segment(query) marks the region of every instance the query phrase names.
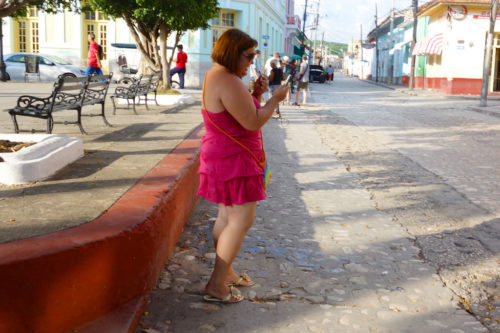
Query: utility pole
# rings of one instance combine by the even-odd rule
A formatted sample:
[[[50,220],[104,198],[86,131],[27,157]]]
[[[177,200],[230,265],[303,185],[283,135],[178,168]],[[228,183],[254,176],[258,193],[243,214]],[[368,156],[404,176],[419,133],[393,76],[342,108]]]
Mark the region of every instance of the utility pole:
[[[361,60],[360,58],[361,68],[361,78],[359,79],[363,80],[364,79],[363,70],[364,66],[363,59],[363,42],[362,23],[360,26],[360,52]]]
[[[307,14],[307,6],[308,0],[305,0],[305,4],[303,16],[303,20],[302,25],[303,23],[302,29],[301,47],[300,45],[301,52],[301,58],[305,53],[305,29]]]
[[[418,19],[417,15],[418,9],[418,0],[413,0],[413,28],[412,49],[411,68],[410,72],[409,89],[409,90],[413,90],[414,89],[415,81],[414,83],[415,77],[415,69],[416,55],[413,55],[413,51],[415,47],[416,43],[417,35],[417,29]]]
[[[316,60],[316,46],[317,32],[319,20],[319,7],[320,3],[319,0],[318,0],[317,5],[315,16],[314,29],[313,49],[313,65]]]
[[[321,63],[323,60],[323,52],[324,36],[325,32],[323,30],[321,45],[321,49],[320,58],[318,64],[321,65]]]
[[[379,76],[379,57],[378,38],[378,32],[376,31],[376,42],[375,46],[376,50],[375,49],[376,55],[376,82],[378,82]],[[377,2],[375,2],[375,27],[377,30],[378,26],[378,9]]]
[[[489,33],[487,39],[486,52],[484,60],[484,66],[482,84],[480,103],[479,106],[483,107],[487,106],[487,101],[488,81],[490,70],[491,63],[492,49],[493,36],[495,25],[498,7],[498,0],[492,0],[490,7],[490,24]]]
[[[392,0],[392,6],[390,20],[390,49],[392,49],[393,48],[394,36],[393,37],[394,31],[394,11],[395,7],[394,2],[396,0]],[[388,80],[388,84],[392,84],[393,74],[393,55],[390,55],[389,61],[390,61],[389,71]]]
[[[1,17],[0,19],[0,81],[7,81],[6,65],[4,61],[3,60],[3,21]]]

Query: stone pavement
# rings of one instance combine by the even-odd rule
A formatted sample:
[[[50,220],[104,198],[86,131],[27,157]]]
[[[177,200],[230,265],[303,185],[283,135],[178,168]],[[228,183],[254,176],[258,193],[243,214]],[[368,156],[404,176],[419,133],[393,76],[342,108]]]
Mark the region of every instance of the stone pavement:
[[[149,112],[143,105],[137,108],[139,115],[135,115],[132,110],[117,109],[116,115],[112,115],[112,104],[108,97],[106,108],[107,119],[114,127],[106,127],[100,117],[83,117],[83,126],[90,135],[82,135],[76,125],[55,124],[53,133],[82,138],[86,156],[64,168],[48,180],[30,185],[13,187],[0,184],[0,243],[27,238],[73,227],[93,220],[104,212],[148,171],[153,167],[194,129],[202,122],[198,102],[190,106],[150,106]],[[29,94],[39,96],[48,96],[52,89],[52,83],[0,83],[0,133],[13,133],[13,126],[9,115],[1,110],[14,106],[20,94]],[[22,116],[19,121],[24,128],[45,129],[45,121]],[[55,120],[73,120],[77,112],[63,111],[55,114]],[[83,114],[96,113],[100,112],[100,105],[83,108]],[[199,101],[200,91],[185,89],[184,93],[192,94]],[[111,85],[108,96],[113,93],[115,85]]]
[[[246,238],[235,264],[236,271],[247,272],[258,284],[252,288],[241,288],[246,298],[242,303],[229,306],[202,302],[204,285],[209,278],[215,255],[211,238],[211,226],[217,214],[215,205],[200,199],[188,222],[175,253],[164,270],[137,332],[157,333],[176,332],[452,332],[483,332],[488,331],[481,323],[459,306],[461,300],[444,285],[435,268],[423,260],[415,240],[393,216],[379,210],[368,191],[364,189],[357,178],[325,143],[315,130],[314,118],[307,116],[316,106],[306,107],[282,107],[284,121],[271,121],[264,126],[265,145],[273,174],[268,192],[268,199],[258,204],[256,221]],[[314,84],[311,88],[314,96],[316,90]]]

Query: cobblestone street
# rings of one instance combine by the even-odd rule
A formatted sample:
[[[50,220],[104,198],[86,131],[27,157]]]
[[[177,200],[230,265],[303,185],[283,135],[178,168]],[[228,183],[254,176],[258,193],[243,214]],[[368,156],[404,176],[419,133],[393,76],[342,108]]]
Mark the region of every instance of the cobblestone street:
[[[241,288],[247,299],[242,303],[228,306],[204,303],[201,297],[215,257],[211,236],[211,226],[216,216],[216,206],[200,199],[188,223],[174,255],[164,271],[137,332],[355,332],[499,332],[500,302],[498,298],[498,229],[496,220],[500,207],[494,199],[498,197],[498,146],[500,119],[467,110],[475,101],[410,96],[355,80],[339,76],[332,85],[312,85],[312,103],[306,107],[283,107],[284,121],[271,120],[263,130],[273,175],[267,199],[259,204],[256,221],[245,241],[235,264],[237,271],[248,273],[258,284],[251,288]]]

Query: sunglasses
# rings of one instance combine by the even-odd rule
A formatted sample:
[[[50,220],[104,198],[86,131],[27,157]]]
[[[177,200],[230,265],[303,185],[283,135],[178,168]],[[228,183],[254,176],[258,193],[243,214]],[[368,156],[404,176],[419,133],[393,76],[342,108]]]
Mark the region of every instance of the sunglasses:
[[[256,54],[257,53],[253,53],[247,54],[249,53],[243,53],[242,55],[246,57],[247,59],[252,60],[253,60]]]

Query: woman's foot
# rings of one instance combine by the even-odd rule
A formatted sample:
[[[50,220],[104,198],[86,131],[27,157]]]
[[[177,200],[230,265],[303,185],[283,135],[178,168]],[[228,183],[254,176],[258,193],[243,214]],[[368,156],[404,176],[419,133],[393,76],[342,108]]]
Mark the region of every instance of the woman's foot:
[[[228,292],[225,296],[213,295],[207,291],[207,295],[204,295],[203,299],[208,302],[232,303],[236,303],[241,302],[244,298],[239,290],[233,286],[229,287],[228,286],[229,290]]]
[[[206,301],[220,302],[229,303],[236,303],[242,301],[243,297],[238,289],[233,286],[229,286],[225,285],[220,288],[216,286],[211,284],[211,280],[205,287],[205,293],[206,295],[202,298]]]
[[[272,116],[272,117],[276,119],[280,117],[280,114],[276,112],[274,112]]]

